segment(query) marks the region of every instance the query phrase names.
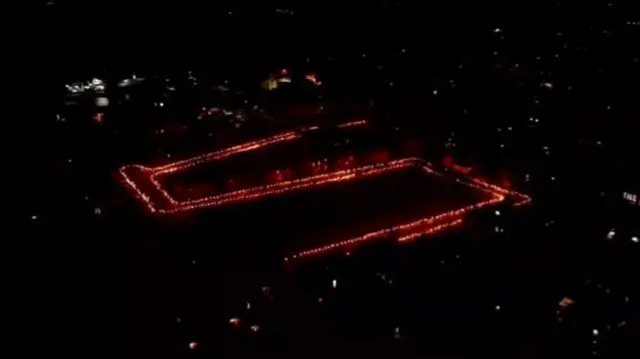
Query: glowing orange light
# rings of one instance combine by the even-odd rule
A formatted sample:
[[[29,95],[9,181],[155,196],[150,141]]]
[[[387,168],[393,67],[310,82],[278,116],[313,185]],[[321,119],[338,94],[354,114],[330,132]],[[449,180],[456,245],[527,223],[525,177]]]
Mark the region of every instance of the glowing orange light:
[[[358,120],[360,121],[356,121],[340,124],[336,127],[340,128],[343,128],[355,126],[359,126],[365,124],[366,124],[366,120]]]
[[[317,86],[321,85],[321,82],[317,80],[315,73],[310,73],[305,76],[305,79],[311,82],[315,85]]]
[[[438,176],[444,176],[432,168],[430,164],[419,158],[407,158],[342,170],[286,181],[243,189],[193,200],[181,201],[175,199],[162,187],[159,181],[160,176],[184,171],[205,163],[214,161],[240,153],[255,150],[279,143],[295,140],[302,137],[302,132],[317,129],[317,125],[303,129],[301,132],[289,132],[216,151],[191,158],[152,168],[136,165],[123,166],[119,172],[127,186],[133,189],[148,210],[153,213],[167,214],[240,202],[276,195],[305,188],[316,187],[331,183],[355,180],[412,167],[419,168],[430,174]],[[407,223],[369,233],[362,236],[297,253],[284,261],[301,258],[330,251],[362,242],[393,236],[397,237],[399,242],[406,242],[425,235],[436,233],[461,224],[466,213],[481,208],[503,202],[507,196],[515,199],[514,207],[518,207],[531,202],[531,197],[494,185],[477,178],[469,178],[469,182],[459,179],[455,181],[491,195],[491,199]],[[367,121],[357,121],[338,125],[339,128],[363,125]],[[144,191],[133,177],[146,182]]]

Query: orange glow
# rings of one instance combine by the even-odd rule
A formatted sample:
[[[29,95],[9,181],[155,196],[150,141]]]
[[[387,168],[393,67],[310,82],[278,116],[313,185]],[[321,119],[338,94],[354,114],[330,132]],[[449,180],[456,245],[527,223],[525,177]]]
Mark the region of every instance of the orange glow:
[[[310,73],[305,76],[305,79],[311,82],[315,85],[317,86],[321,85],[321,82],[317,80],[315,73]]]
[[[180,212],[200,208],[204,208],[243,200],[254,199],[268,195],[283,193],[293,189],[298,189],[355,177],[356,173],[362,172],[366,175],[371,175],[371,169],[363,168],[351,170],[354,172],[342,171],[316,176],[303,178],[293,181],[286,181],[271,185],[255,187],[190,201],[179,201],[173,198],[162,186],[159,181],[160,176],[182,172],[202,164],[215,161],[241,153],[255,150],[279,143],[300,139],[303,132],[317,130],[320,126],[311,126],[296,132],[292,131],[230,147],[218,151],[207,153],[191,158],[152,168],[136,165],[127,165],[120,168],[119,173],[127,185],[135,191],[137,198],[141,200],[150,212],[162,214]],[[337,125],[340,128],[366,125],[366,120]],[[380,167],[376,171],[381,171]],[[144,182],[148,186],[143,186]]]
[[[297,190],[316,187],[331,183],[357,180],[411,167],[419,168],[432,175],[443,176],[422,159],[412,157],[342,170],[271,184],[241,189],[217,195],[191,200],[182,201],[174,199],[162,186],[159,180],[161,176],[185,171],[202,164],[215,161],[244,152],[256,150],[279,143],[301,139],[303,132],[318,129],[317,125],[298,132],[293,131],[246,143],[187,159],[152,168],[136,165],[128,165],[120,168],[119,173],[128,187],[132,188],[138,198],[151,213],[168,214],[253,200]],[[514,206],[518,207],[532,201],[530,197],[486,182],[478,178],[468,177],[468,180],[456,179],[458,183],[492,195],[490,199],[415,221],[376,231],[354,238],[324,246],[303,251],[286,258],[285,261],[306,257],[373,240],[393,236],[400,242],[407,242],[425,235],[437,233],[449,228],[461,225],[465,214],[474,210],[503,202],[508,196],[515,200]],[[363,120],[338,125],[339,128],[363,125],[367,122]]]
[[[443,159],[443,163],[445,166],[465,175],[469,175],[472,170],[472,167],[468,166],[463,166],[456,164],[453,158],[449,155],[445,155]]]
[[[487,193],[492,194],[492,199],[469,205],[433,216],[427,217],[411,222],[373,232],[368,233],[362,236],[299,252],[289,257],[285,257],[285,261],[307,257],[313,255],[323,254],[332,251],[345,247],[373,240],[381,239],[386,237],[397,236],[398,242],[407,242],[423,236],[438,233],[452,227],[458,226],[462,224],[464,215],[474,210],[503,202],[507,196],[513,196],[517,200],[514,206],[520,206],[532,201],[529,196],[515,192],[506,190],[478,179],[472,179],[472,182],[466,182],[458,179],[457,182]],[[422,162],[420,162],[424,170],[429,173],[441,175]]]

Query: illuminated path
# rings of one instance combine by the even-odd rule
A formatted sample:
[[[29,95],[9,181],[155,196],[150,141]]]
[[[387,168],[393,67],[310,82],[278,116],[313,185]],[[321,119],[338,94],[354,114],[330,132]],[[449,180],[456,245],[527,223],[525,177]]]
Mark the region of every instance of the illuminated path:
[[[159,177],[186,171],[202,164],[215,161],[241,153],[261,149],[274,144],[300,139],[304,132],[319,129],[315,126],[305,128],[298,132],[289,132],[231,147],[191,158],[152,168],[136,165],[123,166],[119,171],[125,183],[136,192],[137,196],[151,213],[169,214],[254,200],[298,190],[317,187],[331,183],[357,180],[409,168],[418,168],[432,175],[442,176],[421,158],[407,158],[312,176],[266,185],[247,188],[235,191],[193,200],[180,201],[171,196],[160,184]],[[358,237],[316,248],[306,250],[287,257],[285,261],[301,258],[330,251],[368,241],[392,236],[397,237],[400,242],[408,241],[427,234],[436,233],[451,227],[461,225],[465,214],[474,210],[502,202],[508,197],[515,198],[514,206],[520,206],[531,201],[528,196],[496,186],[475,178],[470,178],[466,181],[456,180],[460,183],[491,195],[491,199],[483,201],[439,214],[389,228],[384,228]],[[365,120],[338,125],[339,128],[363,125]]]

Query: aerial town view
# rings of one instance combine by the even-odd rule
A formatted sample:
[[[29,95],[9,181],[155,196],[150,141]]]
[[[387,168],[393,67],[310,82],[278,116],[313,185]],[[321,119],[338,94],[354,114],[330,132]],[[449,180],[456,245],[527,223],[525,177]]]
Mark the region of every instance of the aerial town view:
[[[376,1],[360,4],[331,4],[315,0],[299,3],[289,1],[140,4],[43,2],[39,14],[50,31],[41,37],[60,54],[75,54],[76,61],[45,65],[43,113],[34,123],[25,204],[31,263],[43,264],[34,286],[43,303],[31,311],[41,331],[50,333],[39,346],[87,357],[108,349],[131,358],[297,358],[310,355],[414,358],[640,358],[640,161],[638,121],[640,117],[640,15],[620,1],[435,2]],[[59,40],[77,34],[80,19],[91,19],[92,43]],[[113,338],[118,331],[127,332],[126,355]]]

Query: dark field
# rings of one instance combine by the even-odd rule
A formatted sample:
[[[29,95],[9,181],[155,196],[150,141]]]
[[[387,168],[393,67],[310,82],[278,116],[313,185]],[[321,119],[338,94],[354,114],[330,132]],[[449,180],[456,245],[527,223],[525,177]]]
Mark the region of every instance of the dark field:
[[[336,242],[428,216],[437,214],[486,199],[488,195],[449,180],[427,174],[418,169],[406,169],[358,181],[332,184],[316,189],[304,190],[276,197],[234,205],[217,210],[206,211],[200,216],[207,216],[211,221],[203,221],[213,226],[208,228],[214,231],[210,239],[230,258],[240,259],[236,254],[250,258],[282,258],[287,254]],[[248,243],[246,238],[256,238]]]

